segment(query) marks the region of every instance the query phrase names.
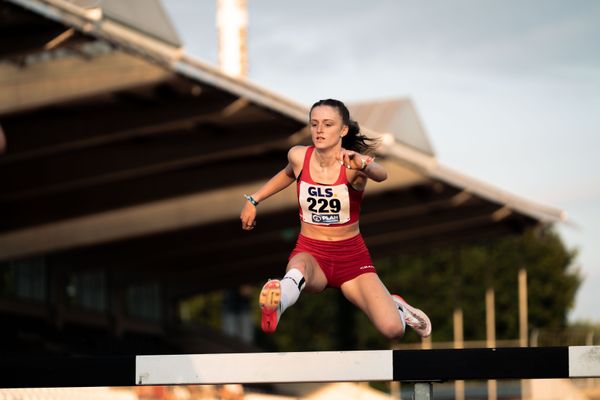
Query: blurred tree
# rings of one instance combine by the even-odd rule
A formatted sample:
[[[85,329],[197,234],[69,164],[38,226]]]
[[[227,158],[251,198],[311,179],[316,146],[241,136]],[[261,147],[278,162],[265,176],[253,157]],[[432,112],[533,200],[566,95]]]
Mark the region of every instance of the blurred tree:
[[[205,325],[214,329],[221,329],[222,323],[222,306],[224,295],[220,290],[191,297],[179,303],[179,313],[180,317],[183,322],[197,321]]]

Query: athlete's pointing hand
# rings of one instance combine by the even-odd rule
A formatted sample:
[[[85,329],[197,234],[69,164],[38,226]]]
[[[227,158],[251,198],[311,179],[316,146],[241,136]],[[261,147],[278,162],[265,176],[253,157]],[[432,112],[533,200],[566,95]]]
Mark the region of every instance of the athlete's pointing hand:
[[[338,161],[349,169],[358,170],[364,170],[367,165],[373,161],[372,157],[362,155],[354,151],[348,150],[342,148],[340,152],[337,157]]]

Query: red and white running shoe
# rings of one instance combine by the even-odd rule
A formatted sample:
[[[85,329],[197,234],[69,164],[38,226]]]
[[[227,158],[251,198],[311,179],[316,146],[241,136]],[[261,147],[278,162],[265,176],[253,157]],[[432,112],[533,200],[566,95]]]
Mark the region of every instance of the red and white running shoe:
[[[280,280],[269,280],[263,287],[259,296],[259,302],[261,309],[261,328],[265,333],[270,334],[275,332],[280,316],[281,293]]]
[[[421,337],[425,338],[431,335],[432,326],[430,320],[426,314],[421,310],[413,307],[406,302],[401,296],[397,295],[392,295],[393,300],[404,313],[405,319],[406,324],[415,330]]]

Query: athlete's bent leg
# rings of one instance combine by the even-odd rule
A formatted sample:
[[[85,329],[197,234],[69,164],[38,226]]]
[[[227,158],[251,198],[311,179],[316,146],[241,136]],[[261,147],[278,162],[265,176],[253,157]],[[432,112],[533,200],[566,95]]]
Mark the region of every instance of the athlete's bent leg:
[[[301,273],[305,280],[306,285],[305,289],[308,291],[317,293],[323,291],[327,286],[328,282],[324,273],[316,259],[308,253],[304,252],[300,252],[292,257],[289,261],[286,269],[287,273],[293,269],[297,270]]]
[[[405,329],[405,324],[398,309],[389,292],[383,284],[376,273],[366,273],[342,284],[341,289],[345,297],[351,302],[361,309],[369,318],[380,333],[391,339],[403,336]]]

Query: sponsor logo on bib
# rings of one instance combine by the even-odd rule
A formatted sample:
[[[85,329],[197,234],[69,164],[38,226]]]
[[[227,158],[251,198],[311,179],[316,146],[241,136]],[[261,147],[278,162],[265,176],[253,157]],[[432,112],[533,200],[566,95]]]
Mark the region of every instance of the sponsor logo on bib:
[[[338,223],[340,222],[340,218],[339,214],[323,215],[316,214],[312,214],[312,220],[314,223],[325,224]]]

